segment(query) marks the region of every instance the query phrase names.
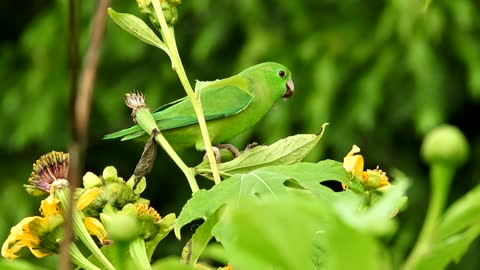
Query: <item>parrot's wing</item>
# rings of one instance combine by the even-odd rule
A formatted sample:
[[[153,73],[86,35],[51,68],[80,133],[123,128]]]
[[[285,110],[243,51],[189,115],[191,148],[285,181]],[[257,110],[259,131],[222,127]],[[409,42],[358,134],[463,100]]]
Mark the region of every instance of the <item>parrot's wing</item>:
[[[226,79],[209,82],[197,82],[196,89],[200,94],[200,98],[205,118],[207,121],[217,119],[234,115],[246,109],[252,101],[254,97],[248,90],[248,81],[242,77],[238,76],[234,76]],[[165,130],[186,126],[198,123],[195,112],[187,96],[164,105],[157,109],[153,115],[160,129]],[[131,127],[109,134],[105,135],[103,139],[112,139],[122,137],[122,141],[137,138],[146,133],[137,125]]]
[[[198,90],[200,94],[200,99],[206,121],[213,120],[231,116],[239,113],[247,108],[255,97],[249,92],[246,80],[241,77],[235,76],[230,78],[209,83],[201,82],[202,88]],[[198,121],[193,107],[188,99],[184,99],[162,106],[154,116],[161,130],[166,130],[190,125],[198,123]]]

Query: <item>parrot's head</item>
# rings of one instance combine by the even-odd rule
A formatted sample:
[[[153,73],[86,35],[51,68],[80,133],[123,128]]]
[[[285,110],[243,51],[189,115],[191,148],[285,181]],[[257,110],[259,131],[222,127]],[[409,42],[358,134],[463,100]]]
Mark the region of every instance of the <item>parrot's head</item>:
[[[271,62],[266,63],[258,64],[244,71],[245,75],[248,73],[259,78],[258,74],[262,74],[266,81],[269,87],[267,88],[272,91],[273,97],[278,98],[288,98],[294,95],[294,84],[291,77],[291,73],[289,69],[282,65],[277,63]]]
[[[280,64],[274,63],[268,63],[272,65],[272,68],[271,75],[269,75],[277,78],[271,79],[278,82],[280,82],[282,93],[281,97],[284,98],[288,98],[294,95],[294,84],[292,79],[291,78],[291,72],[284,66]]]

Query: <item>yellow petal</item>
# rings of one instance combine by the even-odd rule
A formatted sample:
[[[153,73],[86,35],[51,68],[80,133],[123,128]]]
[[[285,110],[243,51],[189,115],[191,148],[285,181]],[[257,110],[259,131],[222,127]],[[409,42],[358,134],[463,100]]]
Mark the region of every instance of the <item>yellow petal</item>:
[[[84,223],[87,230],[90,235],[94,235],[102,242],[104,241],[107,235],[107,233],[103,225],[98,219],[91,217],[85,217],[84,219]]]
[[[56,197],[52,194],[45,199],[41,201],[41,204],[40,211],[44,217],[59,213],[59,205],[58,207],[59,200],[55,198]]]
[[[35,257],[40,258],[41,258],[52,255],[55,253],[53,252],[45,252],[45,250],[41,249],[40,249],[29,247],[30,250]]]
[[[44,218],[36,216],[34,217],[29,217],[25,218],[19,223],[15,226],[11,228],[10,233],[7,239],[2,246],[2,256],[9,258],[15,258],[19,256],[15,254],[23,247],[27,247],[31,250],[38,247],[40,243],[40,239],[35,233],[42,230],[42,228],[36,228],[34,233],[32,232],[31,225],[36,225],[33,227],[44,227],[48,226],[48,225]]]
[[[343,163],[344,168],[353,175],[360,174],[363,170],[364,165],[364,161],[363,156],[359,155],[353,155],[360,152],[360,148],[358,146],[354,145],[353,145],[351,150],[345,157]]]
[[[99,194],[103,191],[97,187],[96,187],[84,191],[83,193],[78,200],[76,204],[76,208],[81,211],[84,209],[93,202],[98,195]]]

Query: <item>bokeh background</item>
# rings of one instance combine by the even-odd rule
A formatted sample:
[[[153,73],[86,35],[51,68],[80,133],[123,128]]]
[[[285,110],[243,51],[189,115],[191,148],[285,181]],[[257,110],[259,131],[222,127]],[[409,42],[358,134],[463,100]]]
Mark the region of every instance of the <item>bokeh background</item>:
[[[307,158],[310,162],[325,159],[341,160],[354,143],[361,147],[368,169],[378,166],[390,173],[397,168],[411,178],[408,209],[399,215],[398,231],[394,239],[387,239],[395,260],[401,260],[411,247],[421,226],[428,200],[428,169],[419,157],[419,147],[425,132],[442,123],[457,125],[470,141],[471,153],[469,162],[458,171],[450,193],[450,202],[480,183],[479,151],[480,140],[478,123],[480,88],[480,2],[473,0],[434,0],[426,12],[421,0],[369,0],[227,1],[197,0],[184,2],[179,8],[179,21],[176,26],[177,43],[190,80],[211,80],[227,77],[259,62],[272,61],[283,63],[292,70],[296,91],[294,97],[285,102],[280,101],[262,122],[232,141],[241,148],[253,140],[264,145],[296,133],[317,133],[324,122],[330,123],[320,144]],[[37,215],[40,199],[31,197],[21,188],[30,175],[32,164],[37,158],[51,150],[67,151],[70,138],[67,50],[67,1],[53,0],[34,0],[20,5],[10,1],[0,2],[1,39],[0,45],[0,241],[4,241],[11,227],[28,215]],[[109,19],[97,77],[90,123],[85,169],[100,174],[105,166],[114,165],[124,178],[130,177],[144,146],[134,142],[103,141],[103,135],[131,125],[130,111],[123,104],[123,94],[135,88],[146,93],[148,105],[153,108],[183,96],[184,92],[164,52],[141,42],[121,29]],[[144,195],[161,214],[178,213],[190,194],[189,188],[181,172],[162,151],[148,180],[148,188]],[[84,53],[89,41],[90,25],[97,1],[79,1],[80,52]],[[458,265],[451,265],[448,269],[480,269],[480,241],[476,240]],[[179,253],[186,240],[178,241],[171,237],[160,248],[158,256]],[[142,17],[133,1],[113,1],[112,7],[119,12],[130,12]],[[204,153],[187,151],[182,154],[191,166],[200,162]],[[37,262],[54,268],[56,256]],[[201,185],[211,185],[207,180],[201,180]]]

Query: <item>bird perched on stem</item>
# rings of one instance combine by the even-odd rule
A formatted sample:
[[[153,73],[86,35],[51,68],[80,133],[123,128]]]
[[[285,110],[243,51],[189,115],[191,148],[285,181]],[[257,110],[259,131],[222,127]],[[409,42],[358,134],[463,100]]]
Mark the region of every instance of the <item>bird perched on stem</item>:
[[[238,135],[258,123],[279,99],[291,97],[294,92],[294,86],[291,76],[291,72],[283,65],[271,62],[256,65],[246,69],[238,74],[228,78],[207,82],[196,82],[196,92],[201,102],[212,145],[218,145],[217,152],[219,147],[231,150],[236,156],[239,152],[232,145],[220,144]],[[187,96],[161,107],[152,113],[161,132],[172,146],[176,148],[194,147],[198,150],[204,150],[204,143],[194,109]],[[106,135],[105,139],[123,138],[121,140],[128,140],[147,135],[138,125],[128,128]]]

